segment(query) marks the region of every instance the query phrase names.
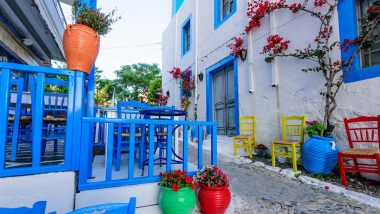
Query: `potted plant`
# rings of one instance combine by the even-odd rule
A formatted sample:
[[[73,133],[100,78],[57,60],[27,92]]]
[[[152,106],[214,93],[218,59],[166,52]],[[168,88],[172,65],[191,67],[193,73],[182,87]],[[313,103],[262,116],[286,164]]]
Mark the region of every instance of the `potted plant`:
[[[264,145],[262,144],[258,144],[256,147],[256,149],[257,157],[266,158],[268,158],[270,153],[268,148]]]
[[[176,170],[170,172],[160,173],[161,180],[160,184],[159,205],[161,209],[164,214],[191,214],[195,206],[196,199],[194,190],[196,186],[194,181],[192,177],[188,176],[186,172],[180,170]]]
[[[201,208],[203,214],[224,214],[229,205],[231,200],[231,194],[229,190],[229,180],[226,175],[221,169],[216,166],[208,166],[199,171],[196,176],[196,180],[200,185],[200,189],[198,193],[198,198]]]
[[[310,139],[305,142],[302,148],[302,162],[304,167],[307,172],[314,174],[330,174],[336,165],[338,161],[338,150],[336,147],[334,138],[323,136],[323,134],[327,135],[326,129],[321,122],[314,120],[311,121],[306,121],[306,127],[305,132],[309,135]]]
[[[95,61],[99,52],[100,38],[101,35],[106,35],[111,30],[110,26],[121,18],[119,17],[115,17],[115,10],[111,11],[111,13],[107,14],[102,13],[99,9],[90,8],[87,4],[80,1],[81,0],[76,0],[73,5],[72,12],[74,24],[67,25],[64,33],[63,40],[64,51],[67,63],[67,68],[70,70],[77,70],[89,73],[95,63]]]

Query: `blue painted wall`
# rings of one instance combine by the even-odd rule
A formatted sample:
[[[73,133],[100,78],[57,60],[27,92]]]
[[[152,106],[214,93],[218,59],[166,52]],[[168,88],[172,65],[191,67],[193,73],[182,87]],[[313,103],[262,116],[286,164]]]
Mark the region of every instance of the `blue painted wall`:
[[[355,39],[358,35],[358,27],[356,10],[357,5],[355,0],[341,0],[338,5],[339,27],[340,35],[340,39],[342,43],[345,39]],[[360,61],[360,55],[354,61],[352,66],[350,70],[346,75],[345,82],[347,83],[359,81],[368,79],[378,77],[380,76],[380,65],[370,66],[372,67],[362,68]],[[355,48],[350,48],[347,52],[341,51],[341,56],[343,61],[344,59],[346,62],[355,51]]]
[[[213,115],[213,102],[212,104],[213,98],[213,75],[225,67],[230,65],[233,64],[234,66],[234,91],[235,101],[234,99],[235,105],[235,128],[237,136],[239,133],[239,104],[238,83],[238,62],[236,58],[232,56],[229,56],[206,69],[206,115],[207,121],[212,121],[214,120]],[[210,130],[208,130],[208,133],[210,133]]]

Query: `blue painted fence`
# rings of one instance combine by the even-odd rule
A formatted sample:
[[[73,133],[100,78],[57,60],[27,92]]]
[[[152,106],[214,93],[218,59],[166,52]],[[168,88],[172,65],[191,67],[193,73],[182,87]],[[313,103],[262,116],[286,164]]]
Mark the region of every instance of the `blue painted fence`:
[[[84,73],[66,70],[9,63],[0,63],[0,74],[1,78],[0,85],[0,143],[0,177],[43,173],[65,171],[79,169],[79,159],[74,157],[79,157],[79,153],[80,137],[76,136],[74,130],[81,130],[82,107],[84,90]],[[34,78],[34,95],[28,90],[25,95],[29,94],[32,105],[32,112],[30,116],[31,125],[30,132],[25,136],[30,138],[30,156],[31,160],[29,164],[23,165],[16,167],[7,167],[7,143],[9,136],[8,128],[9,120],[9,111],[11,104],[10,82],[12,78],[17,78],[17,76],[30,78]],[[51,97],[46,101],[45,85],[49,79],[47,75],[57,75],[67,77],[68,88],[67,97],[66,129],[64,137],[63,162],[56,164],[41,164],[42,160],[42,147],[45,140],[43,134],[44,122],[43,120],[46,103],[44,102],[51,102]],[[19,96],[16,102],[20,102]]]
[[[154,173],[155,159],[154,149],[156,136],[154,131],[157,126],[167,126],[167,134],[166,163],[158,170],[163,171],[171,171],[173,167],[172,159],[173,129],[180,127],[184,130],[189,130],[190,125],[199,128],[198,137],[197,161],[196,169],[189,169],[189,141],[188,131],[184,131],[181,139],[182,149],[181,153],[182,159],[181,168],[191,174],[195,172],[203,167],[203,137],[203,127],[211,128],[211,143],[210,160],[209,164],[213,165],[217,164],[217,126],[215,122],[184,121],[170,120],[136,119],[93,118],[87,117],[82,120],[83,127],[82,130],[82,136],[80,168],[78,189],[83,190],[103,188],[154,182],[159,181],[158,171]],[[146,159],[147,175],[135,174],[135,166],[137,161],[134,152],[128,152],[128,165],[126,174],[127,178],[113,178],[114,168],[114,156],[115,128],[121,125],[126,125],[130,126],[130,138],[129,151],[135,151],[136,133],[135,134],[136,127],[146,126],[147,134],[146,138],[147,150]],[[104,136],[108,139],[106,146],[105,165],[104,163],[105,170],[104,177],[99,181],[93,181],[90,175],[93,169],[91,156],[92,148],[90,138],[88,133],[97,123],[105,125],[107,132]]]

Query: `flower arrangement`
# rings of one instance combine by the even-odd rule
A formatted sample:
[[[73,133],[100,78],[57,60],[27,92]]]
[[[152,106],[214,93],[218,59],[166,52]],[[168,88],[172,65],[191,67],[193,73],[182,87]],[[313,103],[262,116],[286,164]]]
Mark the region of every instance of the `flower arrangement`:
[[[156,98],[155,102],[156,100],[157,105],[164,106],[166,106],[168,101],[168,99],[170,96],[170,92],[168,91],[166,91],[166,95],[163,95],[162,91],[162,87],[160,90],[159,96]]]
[[[177,79],[182,77],[183,73],[180,68],[178,68],[174,67],[169,73],[172,75],[174,79]]]
[[[195,178],[198,183],[202,185],[204,185],[208,187],[229,187],[229,180],[226,174],[221,169],[216,166],[207,166],[198,172]]]
[[[235,37],[232,39],[235,41],[226,46],[229,47],[231,50],[231,55],[235,57],[236,58],[238,58],[241,53],[243,49],[243,46],[244,42],[243,38],[239,37]]]
[[[195,87],[195,79],[196,78],[192,77],[192,71],[190,70],[188,70],[184,72],[182,72],[180,68],[177,68],[175,67],[169,72],[175,80],[180,79],[180,89],[181,87],[183,98],[182,96],[181,103],[181,109],[184,109],[182,110],[187,111],[190,104],[191,103],[189,99],[191,96],[191,92],[194,91]]]
[[[116,12],[116,10],[112,10],[109,14],[102,13],[100,8],[96,9],[90,8],[88,4],[85,3],[80,0],[76,0],[73,5],[72,10],[72,17],[75,24],[81,24],[89,27],[96,31],[99,35],[105,35],[110,32],[111,28],[112,23],[113,24],[121,18],[117,16],[115,16]]]
[[[309,137],[311,137],[315,135],[322,135],[324,132],[326,128],[323,125],[323,124],[315,120],[309,120],[311,121],[306,121],[306,128],[305,130]]]
[[[196,187],[196,185],[194,180],[192,177],[188,176],[186,171],[178,170],[173,171],[169,172],[160,173],[161,181],[159,185],[162,187],[170,188],[175,192],[179,192],[177,191],[181,188],[190,187],[193,191]]]
[[[187,111],[190,104],[191,103],[188,97],[184,96],[183,98],[182,96],[181,103],[181,109],[185,111]]]

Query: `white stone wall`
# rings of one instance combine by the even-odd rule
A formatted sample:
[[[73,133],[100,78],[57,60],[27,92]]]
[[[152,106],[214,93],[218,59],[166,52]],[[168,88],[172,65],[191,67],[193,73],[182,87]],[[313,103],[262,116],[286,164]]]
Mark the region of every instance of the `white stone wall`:
[[[252,49],[249,50],[247,60],[243,63],[239,58],[238,67],[239,115],[257,115],[257,134],[258,142],[269,146],[272,139],[280,137],[280,116],[285,115],[297,115],[306,114],[308,119],[323,120],[323,98],[319,94],[323,89],[324,82],[321,73],[304,73],[300,69],[313,66],[311,62],[292,59],[278,59],[277,73],[278,87],[272,87],[272,83],[276,77],[271,74],[275,73],[273,64],[267,64],[264,60],[265,56],[260,54],[268,36],[277,32],[286,39],[292,40],[289,49],[302,48],[314,40],[319,24],[316,20],[308,15],[302,14],[295,15],[287,11],[276,12],[276,17],[265,18],[262,23],[262,27],[252,32]],[[214,0],[198,0],[199,6],[195,9],[196,1],[186,0],[165,31],[163,42],[164,49],[163,51],[164,91],[171,90],[170,104],[179,105],[178,85],[164,72],[175,66],[184,69],[196,62],[194,54],[198,50],[198,67],[192,69],[205,74],[206,69],[229,55],[229,50],[224,43],[243,32],[248,20],[246,16],[246,0],[237,0],[237,12],[216,30],[214,30]],[[338,107],[333,116],[337,126],[335,132],[339,147],[344,148],[348,147],[346,136],[342,122],[344,117],[353,117],[361,115],[375,115],[379,114],[380,95],[378,94],[380,78],[371,79],[344,85],[338,97]],[[194,29],[196,10],[199,14],[198,33],[193,30],[193,49],[184,59],[180,57],[180,35],[182,22],[192,13]],[[206,80],[198,83],[198,120],[206,120]],[[335,40],[339,39],[337,12],[334,20],[336,28],[333,36]],[[252,62],[254,78],[253,82],[250,81],[249,74],[250,56],[253,60]],[[254,85],[254,93],[249,93],[250,84]],[[244,36],[246,44],[249,40],[249,36]],[[192,116],[192,104],[188,115]],[[197,47],[194,40],[198,36]],[[338,59],[341,53],[335,53]],[[174,88],[178,94],[173,93]]]
[[[32,207],[33,204],[38,201],[47,201],[46,214],[55,211],[59,214],[63,214],[72,211],[74,207],[75,193],[76,189],[75,178],[75,172],[63,172],[61,173],[49,173],[37,175],[24,176],[0,178],[0,207],[14,208],[19,207]]]

